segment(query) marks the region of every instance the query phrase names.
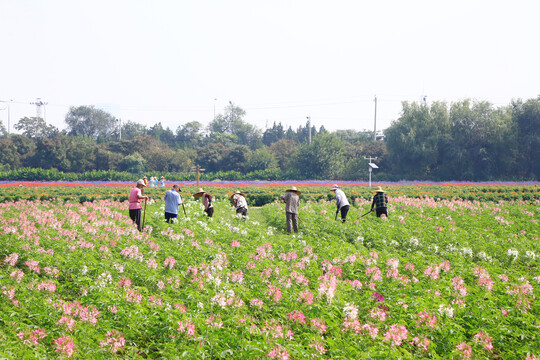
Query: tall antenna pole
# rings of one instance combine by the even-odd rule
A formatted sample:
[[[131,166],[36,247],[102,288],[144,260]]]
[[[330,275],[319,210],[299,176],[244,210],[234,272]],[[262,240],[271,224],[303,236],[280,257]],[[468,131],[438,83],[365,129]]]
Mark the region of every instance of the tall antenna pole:
[[[309,116],[305,117],[308,119],[308,139],[310,145],[311,143],[311,117]]]
[[[41,98],[37,98],[36,102],[32,102],[29,104],[36,105],[36,117],[41,118],[42,118],[41,113],[41,107],[46,105],[49,103],[41,101]]]
[[[376,126],[377,110],[377,99],[376,94],[374,100],[375,105],[374,118],[374,141],[376,141]]]
[[[11,98],[8,103],[8,123],[7,132],[10,133],[10,105],[13,100]]]

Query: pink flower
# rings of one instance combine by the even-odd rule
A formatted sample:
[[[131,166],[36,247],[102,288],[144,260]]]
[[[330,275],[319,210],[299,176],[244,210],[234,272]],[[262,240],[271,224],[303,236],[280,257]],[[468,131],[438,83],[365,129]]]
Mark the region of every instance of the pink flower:
[[[56,346],[56,350],[55,351],[60,353],[68,357],[69,358],[73,356],[74,351],[74,347],[75,347],[73,339],[67,336],[63,336],[59,338],[58,338],[54,341]]]
[[[470,359],[472,355],[472,350],[470,346],[466,343],[465,342],[457,345],[456,346],[456,350],[458,350],[462,359]]]
[[[193,322],[186,321],[185,324],[183,321],[179,321],[178,323],[179,327],[177,329],[179,332],[187,334],[188,337],[195,337],[195,326]]]
[[[105,340],[100,342],[100,345],[102,348],[107,347],[112,353],[116,353],[121,349],[125,347],[125,340],[123,337],[123,333],[117,330],[113,330],[107,332]]]
[[[164,267],[167,268],[172,269],[175,265],[176,261],[173,257],[169,257],[165,259],[164,263]]]
[[[306,322],[306,318],[303,313],[303,312],[298,310],[294,310],[293,312],[288,313],[288,317],[291,321],[303,324],[307,323]]]
[[[251,299],[250,303],[252,307],[258,307],[259,309],[262,308],[262,307],[264,303],[262,300],[255,298],[253,299]]]
[[[237,240],[235,240],[231,242],[230,246],[233,247],[240,247],[241,245],[239,241]]]
[[[34,260],[27,260],[25,263],[26,266],[31,270],[37,273],[41,272],[40,271],[39,264],[40,263]]]
[[[302,302],[307,305],[311,305],[313,302],[314,297],[312,293],[310,291],[306,291],[300,293],[297,299],[297,301]]]
[[[61,317],[57,323],[57,324],[61,325],[65,325],[67,327],[68,331],[72,331],[74,326],[75,326],[75,320],[71,318],[68,316],[65,316]]]
[[[290,359],[289,355],[285,349],[275,348],[273,348],[271,352],[268,355],[269,358],[274,359],[284,360],[288,360]]]
[[[35,346],[39,344],[39,340],[40,340],[46,337],[47,335],[45,330],[41,329],[31,330],[27,329],[23,332],[21,332],[17,333],[17,337],[24,342],[22,343],[25,344],[31,344]]]
[[[275,303],[277,303],[281,300],[282,296],[282,293],[280,289],[276,287],[273,286],[269,286],[269,291],[265,294],[268,296],[272,298]]]
[[[20,283],[25,275],[23,271],[19,269],[15,269],[10,275],[11,277],[15,279],[17,283]]]
[[[156,260],[152,258],[148,260],[147,261],[147,266],[148,268],[157,269],[158,264]]]
[[[11,254],[5,257],[4,262],[6,264],[13,267],[15,266],[19,258],[19,255],[16,253],[11,253]]]
[[[475,343],[478,343],[484,346],[484,350],[490,351],[493,350],[492,340],[490,336],[482,331],[481,330],[478,334],[474,335],[473,340],[474,338]]]
[[[390,328],[385,334],[383,338],[384,341],[390,341],[392,346],[399,346],[401,345],[403,341],[407,340],[408,334],[406,327],[402,325],[400,326],[396,324],[392,324]]]

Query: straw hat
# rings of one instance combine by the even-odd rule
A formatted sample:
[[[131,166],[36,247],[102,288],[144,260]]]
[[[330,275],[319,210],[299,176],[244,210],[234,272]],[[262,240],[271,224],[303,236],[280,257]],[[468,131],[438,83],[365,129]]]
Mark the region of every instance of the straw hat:
[[[378,186],[375,191],[376,192],[384,192],[384,191],[381,186]]]
[[[204,188],[199,188],[197,192],[192,195],[196,198],[202,197],[205,192],[203,189]]]
[[[298,195],[302,193],[294,186],[291,186],[290,189],[285,190],[288,192],[294,192],[298,194]]]
[[[236,192],[229,197],[231,198],[235,195],[237,194],[243,196],[245,198],[246,196],[247,195],[239,191],[236,191]]]
[[[340,188],[339,187],[337,184],[333,184],[331,190],[332,191],[334,191]]]

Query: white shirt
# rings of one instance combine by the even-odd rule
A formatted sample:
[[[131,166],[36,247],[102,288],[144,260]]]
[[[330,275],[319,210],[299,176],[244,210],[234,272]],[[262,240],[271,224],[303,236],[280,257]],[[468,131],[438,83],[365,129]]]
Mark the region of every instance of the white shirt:
[[[234,200],[232,201],[236,201],[236,208],[243,208],[248,209],[247,201],[246,200],[243,196],[239,194],[235,194],[232,199]]]
[[[338,209],[342,208],[343,206],[350,205],[344,192],[340,189],[336,189],[335,191],[336,201],[336,205]]]

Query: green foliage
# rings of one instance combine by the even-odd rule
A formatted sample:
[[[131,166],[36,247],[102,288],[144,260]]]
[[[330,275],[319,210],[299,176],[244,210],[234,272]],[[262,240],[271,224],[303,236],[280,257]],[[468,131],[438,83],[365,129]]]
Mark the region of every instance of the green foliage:
[[[68,126],[68,130],[71,135],[78,136],[80,135],[89,137],[95,140],[99,138],[106,139],[111,139],[119,122],[110,114],[100,109],[97,109],[93,106],[80,106],[78,107],[70,107],[69,111],[66,116],[65,121]]]
[[[470,359],[519,359],[540,355],[538,277],[539,262],[536,233],[539,206],[521,202],[470,202],[458,200],[440,201],[402,197],[392,200],[389,219],[368,216],[359,218],[369,203],[361,200],[353,204],[346,223],[333,220],[334,201],[301,201],[299,234],[286,235],[283,205],[277,201],[260,209],[251,208],[247,221],[236,217],[229,201],[215,200],[215,218],[204,217],[199,201],[185,197],[186,217],[182,213],[174,224],[163,222],[163,200],[149,202],[145,214],[146,231],[139,233],[128,218],[127,204],[105,200],[92,201],[92,194],[70,201],[56,200],[8,202],[0,205],[3,239],[0,245],[2,289],[0,305],[0,354],[10,359],[70,357],[58,344],[61,337],[73,339],[73,358],[109,359],[114,358],[263,359],[279,356],[297,359],[424,358],[439,359],[464,358],[460,344],[471,349]],[[399,343],[391,334],[396,327],[402,329]],[[44,332],[45,338],[30,337],[36,329]]]
[[[147,161],[137,152],[133,154],[125,156],[120,162],[118,166],[120,170],[128,172],[137,174],[144,173],[148,168]]]
[[[299,169],[301,174],[307,178],[316,179],[336,179],[343,169],[345,160],[344,151],[344,144],[336,135],[330,134],[322,134],[314,137],[311,144],[302,144],[299,148],[296,157],[295,163]]]

